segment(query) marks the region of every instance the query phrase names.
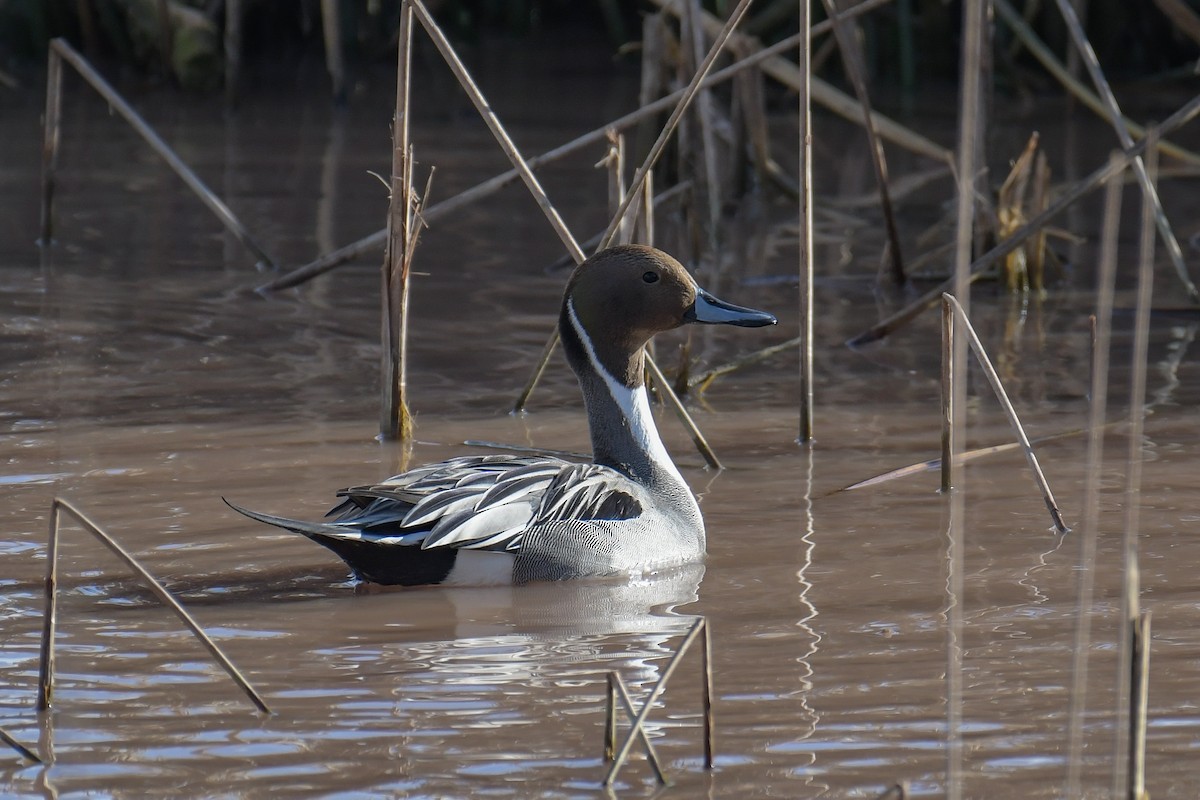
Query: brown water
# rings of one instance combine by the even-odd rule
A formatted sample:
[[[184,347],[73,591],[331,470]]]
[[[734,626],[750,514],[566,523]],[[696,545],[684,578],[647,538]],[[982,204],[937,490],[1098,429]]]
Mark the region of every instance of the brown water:
[[[877,317],[868,281],[843,278],[873,271],[881,238],[872,211],[855,211],[868,226],[823,216],[815,448],[796,447],[796,355],[786,355],[719,381],[693,409],[728,469],[708,472],[669,413],[661,415],[665,438],[702,502],[710,533],[707,565],[652,579],[484,589],[357,590],[325,549],[238,518],[219,498],[290,515],[319,517],[337,489],[395,473],[402,454],[376,441],[378,301],[374,258],[269,300],[242,290],[263,281],[250,259],[123,124],[72,80],[65,119],[58,242],[42,262],[37,247],[37,94],[0,96],[0,293],[3,554],[0,724],[54,762],[43,768],[0,757],[0,793],[13,797],[601,797],[604,673],[618,670],[640,704],[697,614],[713,628],[717,769],[703,771],[697,659],[689,655],[647,725],[675,783],[662,797],[871,797],[901,779],[919,796],[945,792],[947,607],[957,601],[964,611],[964,797],[1060,797],[1065,768],[1078,538],[1056,536],[1019,453],[977,461],[965,473],[965,595],[947,598],[947,507],[933,472],[851,493],[836,490],[882,471],[938,455],[937,321],[932,313],[885,344],[854,354],[840,344]],[[467,452],[466,438],[578,451],[588,444],[571,374],[556,359],[525,418],[505,414],[551,327],[564,275],[543,272],[559,248],[531,200],[516,188],[428,231],[418,257],[410,386],[418,422],[414,464]],[[248,98],[239,116],[225,120],[216,106],[167,94],[137,95],[135,102],[281,261],[292,265],[373,230],[383,220],[385,192],[365,170],[387,171],[388,87],[379,84],[338,117],[319,99]],[[1200,586],[1196,316],[1154,317],[1140,513],[1144,604],[1155,613],[1147,777],[1154,798],[1194,798],[1200,785]],[[1086,422],[1088,247],[1072,281],[1024,308],[981,287],[972,314],[1034,436],[1076,429]],[[48,505],[56,494],[77,503],[178,592],[275,710],[261,717],[178,624],[99,544],[71,526],[64,542],[56,708],[40,720],[34,711]],[[1110,435],[1104,469],[1084,769],[1089,794],[1106,793],[1113,756],[1115,650],[1127,442],[1120,428]],[[733,273],[700,277],[732,300],[777,311],[782,325],[769,331],[704,330],[693,337],[693,353],[707,363],[796,335],[794,271],[795,248],[786,231],[766,225],[746,236],[746,250],[765,254]],[[575,76],[534,70],[538,91],[496,103],[529,153],[557,144],[628,107],[627,84],[580,94]],[[438,95],[416,133],[418,160],[438,165],[436,200],[505,167],[462,103]],[[546,174],[546,185],[581,238],[603,226],[603,180],[590,153]],[[1086,442],[1074,436],[1041,447],[1046,472],[1070,524],[1082,520]],[[821,148],[825,191],[861,194],[871,179],[856,137],[850,149]],[[1010,433],[982,383],[971,407],[971,445],[1007,441]],[[1130,316],[1118,315],[1110,409],[1126,413]],[[620,796],[650,796],[655,784],[638,756],[617,781]],[[937,201],[905,210],[914,228],[938,212]],[[1166,203],[1187,224],[1187,190],[1186,183]],[[674,365],[678,336],[659,343],[663,364]],[[509,74],[495,68],[483,87],[501,93]],[[1093,238],[1098,224],[1088,210],[1075,220]],[[1164,305],[1178,293],[1163,270]]]

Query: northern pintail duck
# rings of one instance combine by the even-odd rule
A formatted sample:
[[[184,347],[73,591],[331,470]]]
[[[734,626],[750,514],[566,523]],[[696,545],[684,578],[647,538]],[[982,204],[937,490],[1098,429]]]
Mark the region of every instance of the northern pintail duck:
[[[643,347],[655,334],[691,323],[727,324],[752,328],[775,324],[774,315],[723,302],[702,290],[677,260],[651,247],[628,245],[606,249],[580,264],[566,286],[558,326],[567,359],[576,374],[586,403],[594,463],[575,463],[548,456],[485,455],[460,457],[420,467],[377,484],[341,490],[342,501],[327,514],[328,522],[308,523],[232,507],[251,518],[302,534],[336,552],[363,581],[399,585],[517,583],[647,571],[700,560],[705,553],[705,529],[697,502],[658,436],[644,382]]]

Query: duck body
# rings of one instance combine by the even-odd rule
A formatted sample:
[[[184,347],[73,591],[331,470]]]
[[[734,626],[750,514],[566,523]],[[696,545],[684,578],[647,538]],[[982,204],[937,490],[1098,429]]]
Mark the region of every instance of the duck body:
[[[699,288],[677,260],[653,248],[630,245],[603,250],[579,266],[567,284],[558,325],[567,358],[578,378],[586,403],[594,463],[576,463],[549,456],[486,455],[461,457],[417,468],[374,485],[345,489],[324,522],[303,522],[230,506],[253,519],[303,534],[339,554],[361,580],[392,585],[521,583],[649,571],[700,560],[705,552],[705,529],[697,502],[659,439],[643,379],[643,346],[656,333],[693,322],[753,327],[774,324],[774,316],[719,301]]]

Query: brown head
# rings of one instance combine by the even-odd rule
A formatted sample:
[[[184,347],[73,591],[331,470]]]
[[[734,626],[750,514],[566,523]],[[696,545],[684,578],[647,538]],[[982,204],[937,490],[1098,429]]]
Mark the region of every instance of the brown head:
[[[578,266],[568,282],[565,292],[560,320],[560,330],[568,357],[577,372],[594,356],[597,366],[628,387],[642,385],[640,349],[656,334],[690,323],[731,324],[749,328],[775,324],[775,317],[767,313],[732,305],[716,299],[703,290],[677,260],[662,251],[642,245],[623,245],[601,251]]]

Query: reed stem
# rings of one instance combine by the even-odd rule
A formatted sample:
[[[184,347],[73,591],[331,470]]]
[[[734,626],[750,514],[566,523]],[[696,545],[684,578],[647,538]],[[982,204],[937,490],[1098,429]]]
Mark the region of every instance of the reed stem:
[[[1151,611],[1145,610],[1136,620],[1132,620],[1130,649],[1131,663],[1130,731],[1128,796],[1130,800],[1148,800],[1145,785],[1146,741],[1148,718],[1149,667],[1151,643]]]
[[[632,198],[640,194],[646,176],[657,162],[680,120],[700,90],[702,84],[729,38],[749,7],[751,0],[739,0],[738,4],[732,11],[714,38],[713,44],[683,93],[648,154],[631,181],[629,188],[629,193],[610,222],[608,228],[601,240],[600,251],[608,247],[627,210]],[[672,12],[678,15],[681,13],[672,1]]]
[[[656,700],[665,688],[667,683],[690,646],[705,628],[705,618],[699,618],[688,631],[676,652],[668,663],[633,722],[632,727],[619,749],[603,781],[603,786],[610,786],[627,758],[635,738],[642,732],[646,720]]]
[[[812,26],[811,0],[799,0],[801,46],[799,67],[800,77],[797,87],[799,110],[799,151],[800,193],[799,247],[800,293],[800,398],[799,443],[811,444],[815,437],[813,416],[814,388],[813,354],[814,260],[812,162],[813,141],[811,107],[811,37],[807,35]]]
[[[1128,768],[1128,753],[1132,751],[1132,739],[1121,746],[1121,737],[1135,725],[1128,712],[1134,701],[1132,691],[1134,685],[1131,668],[1134,656],[1130,649],[1135,635],[1134,628],[1140,615],[1140,565],[1138,539],[1140,528],[1140,495],[1143,465],[1144,429],[1148,364],[1149,329],[1153,291],[1155,238],[1154,207],[1149,193],[1142,193],[1139,261],[1131,363],[1127,473],[1124,501],[1125,514],[1122,540],[1124,571],[1119,647],[1120,654],[1118,681],[1118,731],[1113,790],[1115,796],[1133,785],[1134,777]],[[1157,179],[1157,152],[1150,148],[1147,152],[1147,170],[1152,182]],[[1126,772],[1122,781],[1120,767],[1126,764]],[[1153,148],[1153,133],[1146,145]]]
[[[949,299],[943,296],[941,326],[941,399],[942,421],[940,471],[942,492],[951,492],[954,482],[954,471],[956,467],[955,416],[955,382],[957,375],[955,364],[954,310]]]
[[[1123,179],[1123,171],[1113,174],[1106,186],[1097,290],[1096,312],[1093,316],[1089,395],[1090,400],[1085,499],[1079,546],[1075,633],[1072,660],[1070,705],[1068,717],[1068,753],[1065,797],[1074,800],[1082,796],[1081,788],[1083,747],[1083,725],[1087,704],[1088,653],[1090,648],[1092,609],[1094,597],[1095,563],[1099,534],[1100,483],[1105,432],[1113,303],[1118,250]]]
[[[133,571],[159,600],[176,614],[202,645],[262,713],[271,713],[266,703],[219,647],[175,598],[160,582],[96,523],[70,502],[57,496],[51,503],[49,540],[47,551],[47,572],[45,582],[45,610],[40,655],[37,709],[43,711],[51,707],[53,699],[54,647],[57,613],[57,568],[61,512],[65,511],[75,518],[85,530],[93,535]]]
[[[53,46],[48,53],[47,87],[43,136],[42,165],[41,244],[47,248],[51,245],[54,231],[53,214],[53,200],[56,184],[61,126],[62,92],[62,58]]]
[[[1055,0],[1078,51],[1100,96],[1123,149],[1128,150],[1133,146],[1133,140],[1112,90],[1106,78],[1074,8],[1068,0]],[[1132,160],[1133,173],[1152,206],[1153,220],[1170,258],[1178,277],[1193,303],[1200,303],[1200,293],[1188,274],[1181,248],[1163,209],[1154,182],[1150,179],[1143,158],[1137,157]]]
[[[1020,443],[1053,522],[1055,529],[1060,533],[1066,533],[1069,529],[1066,525],[1032,447],[1016,412],[993,365],[962,307],[952,295],[946,294],[945,298],[954,306],[957,318],[956,323],[961,325],[976,356]]]
[[[16,739],[4,729],[0,727],[0,741],[5,744],[24,758],[35,763],[43,763],[41,758],[35,753]]]
[[[388,228],[389,233],[382,274],[381,420],[380,431],[383,438],[409,442],[413,436],[412,421],[406,394],[407,340],[407,315],[411,266],[411,246],[414,236],[412,170],[413,159],[409,135],[412,32],[412,5],[405,1],[401,6],[397,66],[397,93],[393,129],[393,145]]]
[[[167,164],[234,235],[258,260],[263,267],[274,268],[275,263],[256,242],[249,232],[222,200],[216,196],[148,124],[90,64],[86,59],[69,45],[65,39],[57,38],[50,42],[51,50],[74,68],[143,139]]]
[[[605,762],[612,764],[615,760],[616,732],[616,715],[615,700],[619,699],[628,717],[632,720],[637,716],[635,707],[624,683],[619,674],[615,672],[608,672],[608,687],[610,707],[606,722]],[[659,785],[666,785],[668,781],[660,760],[647,734],[642,728],[637,734]]]

